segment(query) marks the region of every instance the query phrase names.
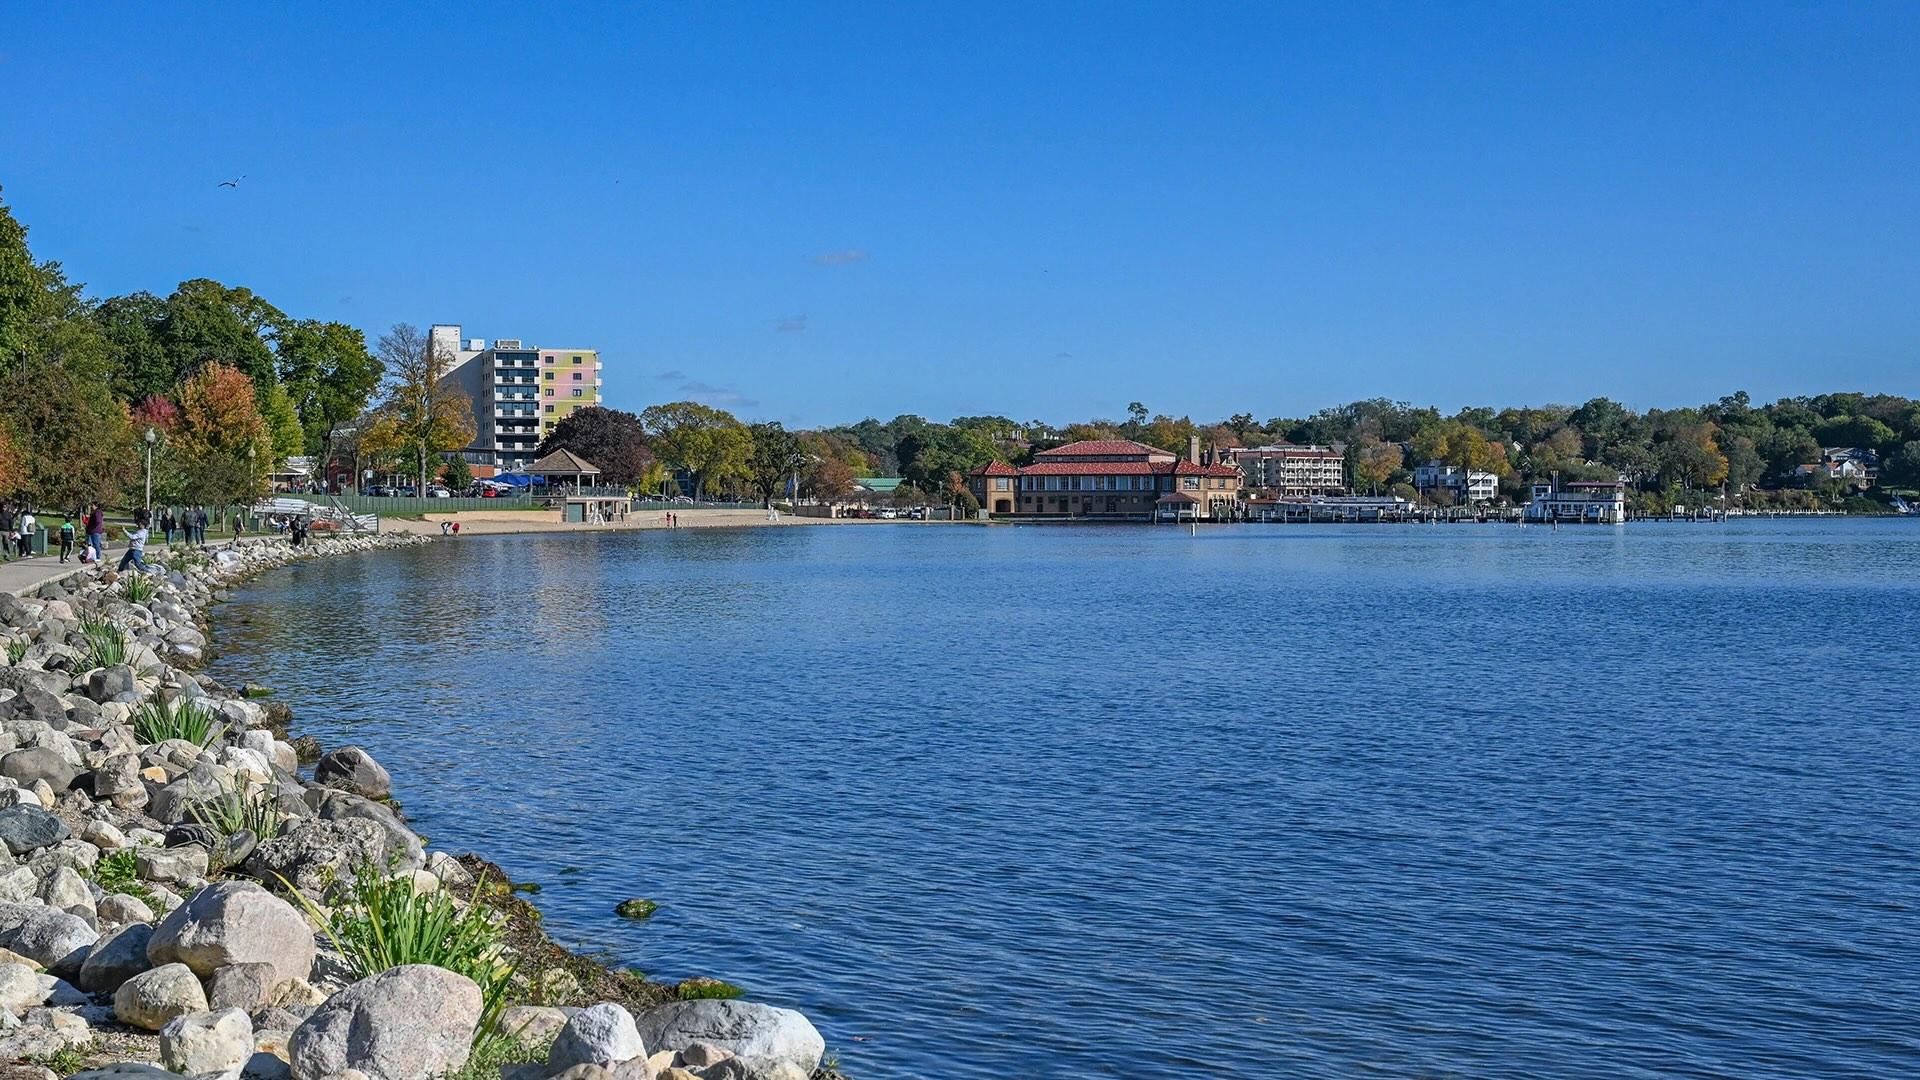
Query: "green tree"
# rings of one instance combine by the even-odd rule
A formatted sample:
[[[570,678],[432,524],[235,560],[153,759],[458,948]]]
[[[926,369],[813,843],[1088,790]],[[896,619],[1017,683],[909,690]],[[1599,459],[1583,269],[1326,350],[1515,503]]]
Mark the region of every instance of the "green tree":
[[[172,393],[181,378],[157,334],[166,316],[166,300],[143,291],[124,296],[108,298],[95,306],[94,319],[105,340],[114,392],[124,401],[139,402],[154,396]]]
[[[776,421],[749,425],[752,443],[747,469],[754,487],[761,495],[764,506],[770,506],[774,496],[785,489],[785,485],[806,466],[808,458],[798,438]]]
[[[324,461],[331,456],[333,441],[339,429],[363,413],[379,387],[385,370],[382,361],[369,352],[363,331],[342,323],[316,320],[291,320],[281,326],[274,338],[277,377],[292,402],[302,430],[305,452],[318,453]]]
[[[697,402],[683,401],[649,407],[640,414],[640,420],[657,454],[669,462],[687,470],[694,478],[696,498],[703,497],[706,491],[745,474],[752,443],[751,437],[745,426],[729,413]]]
[[[96,500],[107,506],[118,504],[126,484],[140,473],[141,462],[125,405],[115,398],[105,382],[42,356],[31,356],[0,377],[0,420],[23,456],[25,478],[20,488],[37,506],[67,510]]]
[[[181,282],[164,303],[165,310],[156,335],[172,369],[175,380],[183,380],[205,363],[218,363],[234,368],[247,376],[259,394],[276,381],[273,351],[268,338],[287,316],[249,290],[202,278]]]
[[[456,454],[447,459],[442,471],[442,478],[446,486],[455,493],[463,492],[472,487],[474,481],[470,466],[463,456]]]
[[[542,456],[564,448],[600,468],[603,479],[610,484],[639,486],[643,490],[658,492],[658,478],[648,485],[649,472],[656,464],[640,419],[632,413],[598,406],[587,406],[574,411],[559,421],[541,442],[537,453]]]

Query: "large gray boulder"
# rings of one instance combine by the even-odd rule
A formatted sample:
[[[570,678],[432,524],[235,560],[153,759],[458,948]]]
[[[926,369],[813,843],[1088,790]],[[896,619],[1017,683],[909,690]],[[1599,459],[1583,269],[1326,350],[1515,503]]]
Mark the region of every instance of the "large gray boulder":
[[[199,978],[185,964],[169,963],[131,977],[118,988],[113,997],[114,1014],[122,1023],[149,1031],[158,1031],[177,1017],[207,1011],[208,1004]]]
[[[362,747],[349,745],[329,752],[321,757],[315,767],[314,779],[322,785],[346,790],[370,799],[385,799],[391,795],[391,779],[389,773]]]
[[[386,866],[387,832],[376,822],[363,819],[324,821],[310,819],[290,822],[282,835],[259,844],[243,865],[244,872],[264,882],[275,883],[283,880],[307,895],[319,897],[332,882],[350,880],[359,866]]]
[[[158,925],[148,946],[149,959],[156,964],[183,963],[201,977],[210,977],[222,966],[239,963],[266,963],[274,966],[279,979],[308,978],[317,952],[312,932],[301,913],[252,881],[226,881],[206,887],[173,911]]]
[[[36,780],[43,780],[56,792],[66,791],[79,771],[53,748],[46,746],[35,746],[30,748],[15,750],[0,756],[0,775],[12,779],[22,787],[31,787]]]
[[[649,1010],[636,1019],[636,1027],[644,1043],[653,1052],[683,1050],[695,1043],[710,1043],[733,1053],[757,1080],[807,1080],[818,1067],[825,1050],[824,1040],[811,1023],[797,1011],[737,1000],[710,999],[667,1003]]]
[[[4,946],[46,968],[50,973],[63,977],[77,975],[90,949],[99,938],[98,932],[80,917],[55,908],[42,907],[25,919],[18,929],[7,935]]]
[[[112,993],[129,979],[152,966],[146,952],[153,928],[141,923],[132,923],[99,940],[90,950],[80,969],[76,982],[81,989],[91,993]]]
[[[647,1050],[633,1019],[626,1009],[616,1003],[602,1003],[575,1013],[560,1031],[550,1050],[549,1069],[555,1071],[578,1065],[597,1065],[609,1069],[621,1063],[646,1056]]]
[[[411,870],[423,868],[425,859],[424,847],[416,833],[405,826],[388,806],[346,791],[312,787],[308,792],[306,800],[320,820],[337,821],[358,819],[372,821],[380,826],[386,838],[384,864],[399,870]]]
[[[291,1035],[290,1054],[295,1080],[325,1080],[354,1068],[371,1080],[413,1080],[456,1072],[465,1064],[482,1009],[481,989],[467,977],[430,965],[402,965],[355,983],[330,997]]]
[[[0,841],[12,855],[19,855],[56,844],[70,835],[69,829],[58,817],[39,807],[18,805],[0,809]]]

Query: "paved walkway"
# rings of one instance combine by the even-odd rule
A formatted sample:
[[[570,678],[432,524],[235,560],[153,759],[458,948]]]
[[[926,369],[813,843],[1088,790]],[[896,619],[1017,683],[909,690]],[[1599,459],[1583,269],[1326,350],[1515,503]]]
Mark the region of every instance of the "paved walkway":
[[[0,565],[0,591],[23,596],[50,582],[80,573],[93,571],[94,567],[82,565],[75,560],[61,565],[57,554],[10,561]]]

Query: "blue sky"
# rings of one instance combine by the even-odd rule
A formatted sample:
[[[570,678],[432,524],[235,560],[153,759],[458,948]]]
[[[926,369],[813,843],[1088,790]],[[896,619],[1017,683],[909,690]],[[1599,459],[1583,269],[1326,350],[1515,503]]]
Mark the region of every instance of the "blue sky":
[[[102,296],[207,276],[252,287],[292,314],[343,319],[374,332],[396,321],[463,323],[469,335],[601,348],[611,404],[631,408],[692,394],[753,417],[813,425],[914,411],[936,418],[990,411],[1055,421],[1122,413],[1129,400],[1205,420],[1244,410],[1266,418],[1377,394],[1443,405],[1575,402],[1604,393],[1640,407],[1697,403],[1741,387],[1762,398],[1846,388],[1920,394],[1920,4],[691,4],[647,5],[8,5],[0,11],[0,182],[36,247]]]

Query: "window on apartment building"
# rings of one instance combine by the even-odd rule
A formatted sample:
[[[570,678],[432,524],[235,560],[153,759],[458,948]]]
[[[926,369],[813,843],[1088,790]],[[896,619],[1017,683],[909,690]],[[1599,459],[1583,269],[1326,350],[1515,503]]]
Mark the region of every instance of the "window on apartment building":
[[[581,381],[583,378],[583,373],[579,372],[574,372],[572,375],[572,381]]]
[[[546,355],[543,360],[548,363],[552,363],[556,361],[556,357],[552,355]]]
[[[544,374],[545,380],[552,381],[556,377],[554,372],[549,371]]]
[[[1198,478],[1188,477],[1184,479],[1183,487],[1189,490],[1197,490],[1200,486]]]
[[[572,357],[572,362],[575,364],[580,364],[584,362],[584,357],[580,355],[576,355]]]
[[[551,397],[555,396],[555,390],[552,388],[547,388],[544,393],[546,397]]]
[[[583,389],[579,388],[574,388],[572,391],[572,397],[579,398],[583,396]]]
[[[544,407],[544,411],[550,414],[555,411],[555,405],[549,404]]]

